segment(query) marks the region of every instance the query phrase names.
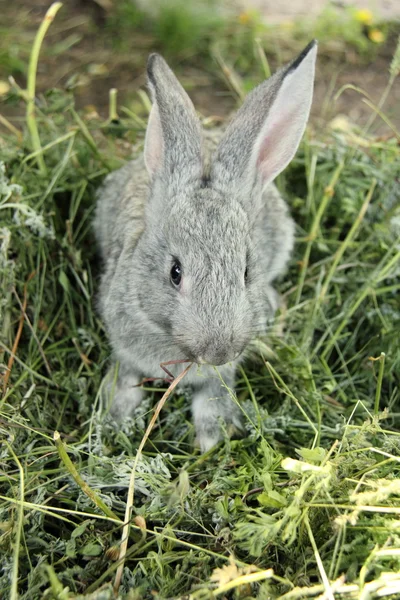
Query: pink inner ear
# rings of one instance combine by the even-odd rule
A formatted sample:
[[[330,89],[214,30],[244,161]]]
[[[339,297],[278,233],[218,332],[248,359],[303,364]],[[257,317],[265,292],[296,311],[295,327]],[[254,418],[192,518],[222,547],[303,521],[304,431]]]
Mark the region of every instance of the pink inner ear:
[[[285,115],[279,115],[279,117],[272,116],[271,121],[267,120],[266,127],[258,151],[256,164],[264,182],[266,183],[274,178],[280,170],[279,165],[285,161],[285,156],[286,142],[281,138],[285,135],[285,131],[288,121],[293,116],[289,113]],[[289,152],[287,160],[291,159],[290,158]]]
[[[304,129],[304,120],[302,119],[303,109],[301,103],[291,101],[281,103],[279,114],[276,106],[272,107],[271,112],[267,119],[260,137],[259,144],[257,149],[256,168],[261,175],[264,186],[270,182],[285,168],[292,158],[296,150]],[[287,105],[282,107],[283,104]]]
[[[164,145],[160,118],[158,108],[156,103],[154,103],[150,114],[146,133],[144,154],[146,167],[150,175],[153,176],[162,166]]]
[[[257,167],[263,170],[263,163],[269,159],[272,151],[275,144],[275,129],[278,125],[276,122],[271,124],[271,129],[267,132],[267,136],[263,138],[263,139],[259,148],[257,160]]]

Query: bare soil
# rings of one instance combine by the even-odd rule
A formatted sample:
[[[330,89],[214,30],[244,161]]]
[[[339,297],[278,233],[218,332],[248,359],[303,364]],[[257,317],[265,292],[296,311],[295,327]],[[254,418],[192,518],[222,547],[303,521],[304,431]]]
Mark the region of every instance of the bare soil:
[[[54,87],[73,87],[78,107],[94,107],[100,114],[107,115],[109,88],[116,87],[119,91],[119,103],[137,103],[137,90],[145,85],[145,66],[148,53],[153,50],[153,40],[143,33],[135,31],[134,51],[116,50],[115,42],[104,24],[104,11],[95,0],[66,0],[46,37],[38,68],[37,89],[39,93]],[[317,69],[313,116],[314,122],[325,122],[341,112],[356,123],[363,124],[370,115],[372,110],[362,101],[362,96],[350,90],[343,93],[337,101],[333,101],[334,94],[342,86],[349,83],[363,89],[377,104],[388,81],[388,69],[395,47],[397,37],[395,31],[382,46],[371,64],[362,64],[356,53],[333,43],[320,54]],[[199,111],[205,115],[225,116],[236,106],[236,100],[218,75],[217,70],[205,66],[195,56],[186,58],[185,63],[173,65],[187,88]],[[19,56],[27,58],[34,35],[50,3],[48,0],[13,0],[2,7],[2,26],[10,32],[3,43],[14,44],[19,50]],[[266,0],[251,0],[250,4],[259,4],[270,18],[283,19],[288,13],[293,18],[294,5],[299,14],[309,9],[311,15],[322,3],[305,1],[272,3]],[[396,126],[400,127],[400,78],[398,78],[385,105],[385,112]],[[0,104],[0,112],[13,120],[17,120],[21,112],[19,108]],[[396,15],[400,2],[379,2],[387,8],[390,3]],[[10,73],[5,72],[0,60],[0,80],[6,80]],[[388,131],[388,126],[378,119],[378,132]],[[24,87],[25,83],[23,74],[15,75],[18,84]],[[278,7],[274,14],[274,4]]]

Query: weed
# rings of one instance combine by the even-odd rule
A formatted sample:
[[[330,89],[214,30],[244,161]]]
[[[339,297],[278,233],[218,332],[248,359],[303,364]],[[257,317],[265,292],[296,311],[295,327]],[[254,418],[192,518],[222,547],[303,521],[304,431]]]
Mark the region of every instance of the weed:
[[[292,35],[301,39],[309,39],[310,34],[315,37],[332,52],[337,52],[346,47],[356,49],[358,59],[369,60],[376,55],[377,47],[386,40],[389,29],[389,24],[380,22],[378,17],[370,11],[362,10],[357,10],[351,7],[341,7],[329,3],[321,12],[314,22],[307,19],[300,20],[293,25]]]

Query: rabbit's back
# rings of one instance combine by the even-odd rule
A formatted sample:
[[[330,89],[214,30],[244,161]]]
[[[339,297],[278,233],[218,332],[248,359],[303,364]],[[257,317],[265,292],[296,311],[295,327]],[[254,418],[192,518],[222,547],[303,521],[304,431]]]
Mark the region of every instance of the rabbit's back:
[[[144,228],[143,222],[145,205],[148,194],[149,183],[148,176],[145,166],[143,156],[131,161],[118,170],[107,176],[99,192],[94,223],[95,232],[101,251],[103,259],[106,263],[109,259],[117,260],[125,244],[128,243],[131,247],[135,246]]]

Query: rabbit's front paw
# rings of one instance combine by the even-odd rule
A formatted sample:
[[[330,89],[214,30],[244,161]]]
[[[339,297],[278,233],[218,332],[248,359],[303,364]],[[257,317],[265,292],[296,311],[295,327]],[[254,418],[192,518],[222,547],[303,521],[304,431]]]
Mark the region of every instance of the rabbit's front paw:
[[[134,411],[139,405],[143,398],[143,391],[140,387],[136,387],[139,382],[139,377],[132,375],[127,375],[117,381],[115,385],[111,383],[108,384],[108,393],[111,397],[111,404],[110,413],[117,422],[122,422],[127,417],[131,416]]]
[[[193,412],[198,444],[203,453],[208,451],[222,439],[221,418],[225,423],[227,432],[230,437],[242,436],[244,430],[241,415],[240,409],[228,395],[215,398],[212,397],[204,391],[196,393],[193,398]]]

